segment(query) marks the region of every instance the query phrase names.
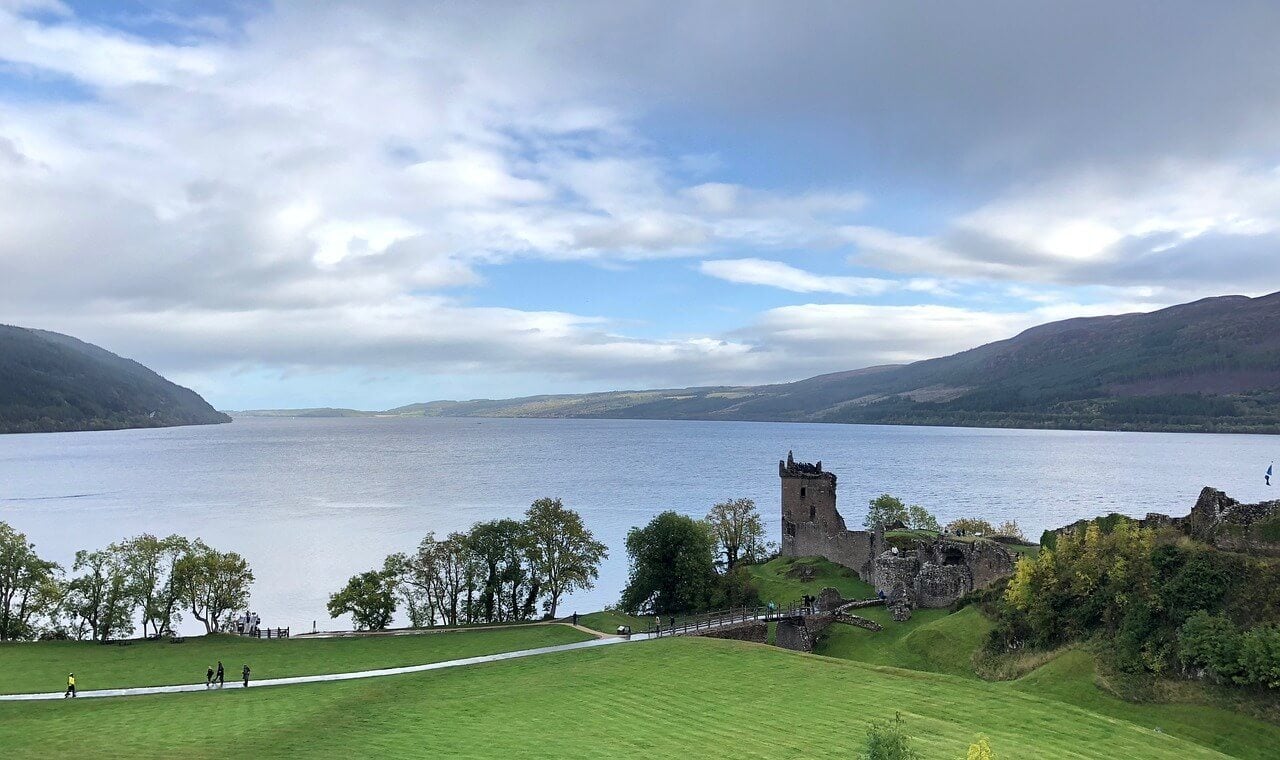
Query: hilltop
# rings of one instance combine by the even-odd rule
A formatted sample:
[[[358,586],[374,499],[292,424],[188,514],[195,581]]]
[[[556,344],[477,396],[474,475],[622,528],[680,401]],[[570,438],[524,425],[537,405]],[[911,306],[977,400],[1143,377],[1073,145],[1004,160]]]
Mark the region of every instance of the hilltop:
[[[0,433],[81,431],[220,423],[231,421],[192,390],[174,384],[143,365],[67,335],[0,324]]]
[[[942,358],[827,374],[789,383],[758,386],[726,386],[534,396],[502,400],[438,401],[401,406],[383,414],[419,416],[680,419],[830,422],[1084,429],[1243,432],[1280,432],[1280,292],[1263,297],[1227,296],[1206,299],[1153,312],[1063,320],[1031,328],[1016,336]]]

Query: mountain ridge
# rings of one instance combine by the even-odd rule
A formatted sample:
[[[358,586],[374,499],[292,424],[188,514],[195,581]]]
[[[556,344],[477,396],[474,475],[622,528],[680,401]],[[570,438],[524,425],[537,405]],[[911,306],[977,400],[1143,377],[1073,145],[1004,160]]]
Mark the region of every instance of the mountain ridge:
[[[1237,295],[1211,297],[1150,312],[1074,318],[1033,326],[1014,336],[946,356],[900,365],[884,365],[828,373],[792,382],[753,386],[713,386],[416,403],[374,414],[412,416],[680,419],[829,422],[1119,430],[1280,433],[1280,292],[1254,298]]]
[[[68,335],[37,329],[0,324],[0,433],[88,431],[224,423],[232,418],[216,410],[193,390],[172,383],[144,365]]]

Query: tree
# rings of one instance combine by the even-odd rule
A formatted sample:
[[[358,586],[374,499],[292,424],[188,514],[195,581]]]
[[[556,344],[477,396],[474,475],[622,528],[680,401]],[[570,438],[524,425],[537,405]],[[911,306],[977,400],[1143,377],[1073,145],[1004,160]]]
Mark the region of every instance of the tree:
[[[483,618],[487,623],[530,618],[541,588],[541,579],[531,573],[528,562],[530,546],[529,534],[525,525],[518,521],[506,519],[475,524],[468,535],[467,544],[481,566],[484,579],[482,589]]]
[[[986,535],[993,534],[999,536],[1007,537],[1021,540],[1025,540],[1025,536],[1018,524],[1015,520],[1007,520],[992,532]]]
[[[753,500],[744,498],[731,500],[713,505],[705,518],[720,550],[724,554],[726,571],[732,570],[740,560],[754,562],[760,559],[765,547],[763,522]]]
[[[966,756],[966,760],[997,760],[997,756],[991,747],[988,738],[984,735],[979,734],[969,748]]]
[[[600,562],[608,556],[607,546],[595,539],[577,512],[564,508],[560,499],[543,498],[534,502],[526,512],[525,523],[528,539],[528,550],[533,576],[544,579],[545,608],[550,617],[555,618],[561,596],[576,590],[593,588]]]
[[[246,560],[235,552],[221,552],[196,539],[174,567],[175,590],[195,618],[201,622],[209,633],[218,631],[230,612],[247,607],[254,575]]]
[[[56,563],[40,559],[24,533],[19,533],[6,523],[0,521],[0,641],[32,638],[35,632],[34,620],[51,612],[57,597],[57,574],[60,568]]]
[[[659,614],[705,609],[716,589],[716,576],[714,568],[715,541],[704,523],[668,510],[657,516],[644,528],[633,528],[627,533],[626,544],[630,567],[630,577],[619,604],[622,609],[633,614],[648,612]]]
[[[919,756],[910,745],[910,739],[905,730],[905,725],[899,714],[895,714],[894,720],[880,722],[872,722],[868,729],[865,750],[860,756],[860,760],[918,760]]]
[[[351,577],[344,588],[331,595],[327,605],[330,616],[336,618],[344,614],[351,614],[355,630],[383,630],[391,623],[396,609],[396,604],[392,580],[384,573],[377,571],[368,571]]]
[[[910,528],[918,530],[927,530],[936,532],[940,532],[941,528],[936,517],[919,505],[912,505],[908,507],[908,518],[907,523]]]
[[[885,493],[869,501],[869,510],[863,524],[867,529],[873,529],[879,525],[887,527],[899,521],[908,525],[910,518],[906,506],[901,500],[889,494]]]
[[[173,622],[181,619],[177,589],[174,580],[174,568],[191,547],[190,542],[181,536],[171,535],[163,539],[150,534],[143,534],[118,544],[115,548],[124,563],[129,580],[128,591],[142,618],[142,633],[145,638],[149,625],[154,635],[170,630]]]
[[[113,545],[104,549],[92,551],[81,550],[76,553],[72,572],[79,574],[68,583],[65,608],[73,629],[81,635],[86,627],[93,640],[105,642],[113,637],[126,637],[133,632],[134,598],[129,589],[129,576],[126,563],[117,546]]]
[[[962,532],[970,535],[980,533],[985,536],[995,534],[998,530],[988,521],[983,519],[970,517],[966,518],[960,518],[952,521],[945,526],[948,532],[957,534]]]

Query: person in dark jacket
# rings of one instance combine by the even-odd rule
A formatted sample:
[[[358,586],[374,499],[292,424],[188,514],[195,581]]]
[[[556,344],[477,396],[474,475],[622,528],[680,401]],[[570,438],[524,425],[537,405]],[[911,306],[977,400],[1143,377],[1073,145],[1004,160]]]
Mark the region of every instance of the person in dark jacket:
[[[249,684],[250,674],[250,670],[249,665],[245,664],[242,670],[243,686],[247,688]]]
[[[211,687],[214,677],[215,673],[214,672],[213,666],[208,666],[206,673],[206,688]]]
[[[219,660],[217,663],[216,675],[216,679],[220,688],[224,685],[225,677],[223,664]]]

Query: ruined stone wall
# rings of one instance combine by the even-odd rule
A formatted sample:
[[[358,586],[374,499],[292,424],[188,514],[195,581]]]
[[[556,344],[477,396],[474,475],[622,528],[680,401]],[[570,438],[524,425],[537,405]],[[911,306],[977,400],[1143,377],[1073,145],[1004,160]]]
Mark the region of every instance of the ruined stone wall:
[[[1134,520],[1140,527],[1159,529],[1175,529],[1193,538],[1221,549],[1261,556],[1280,556],[1280,538],[1275,537],[1280,529],[1280,500],[1267,501],[1251,504],[1244,504],[1211,487],[1204,487],[1187,517],[1173,517],[1157,513],[1150,513],[1140,520]],[[1081,520],[1051,532],[1059,536],[1069,532],[1077,533],[1084,530],[1092,520]]]
[[[854,570],[866,581],[871,577],[873,560],[876,554],[876,536],[868,531],[849,531],[836,505],[836,475],[822,470],[821,462],[814,464],[796,462],[789,451],[787,460],[778,462],[781,483],[782,555],[790,557],[819,556]]]

